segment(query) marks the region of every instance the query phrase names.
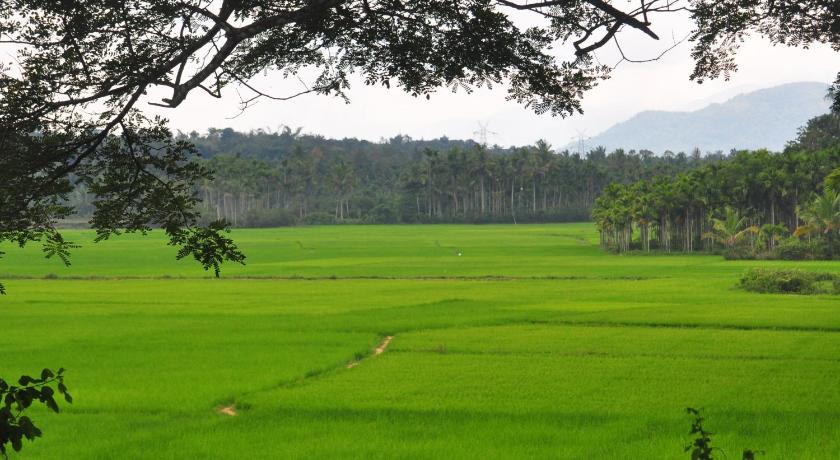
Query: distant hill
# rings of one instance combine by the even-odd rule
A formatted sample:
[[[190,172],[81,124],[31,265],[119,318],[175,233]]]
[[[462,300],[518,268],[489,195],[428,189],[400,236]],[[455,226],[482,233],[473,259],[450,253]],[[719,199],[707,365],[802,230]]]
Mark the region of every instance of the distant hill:
[[[739,95],[724,102],[709,105],[699,110],[688,112],[646,111],[637,114],[626,121],[617,124],[586,141],[587,147],[603,146],[610,150],[618,148],[639,150],[646,149],[659,153],[669,150],[689,152],[696,147],[703,152],[728,151],[732,149],[750,149],[767,148],[771,150],[781,150],[786,142],[794,138],[798,129],[810,118],[828,112],[829,104],[825,97],[828,88],[827,84],[815,82],[797,82],[755,91]],[[578,143],[569,145],[570,150],[578,149]]]

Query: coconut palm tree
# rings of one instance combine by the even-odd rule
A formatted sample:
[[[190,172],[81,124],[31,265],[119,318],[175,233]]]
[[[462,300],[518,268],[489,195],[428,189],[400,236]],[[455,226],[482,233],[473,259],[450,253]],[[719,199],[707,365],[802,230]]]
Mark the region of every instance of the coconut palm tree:
[[[759,237],[766,249],[773,250],[779,241],[784,237],[789,234],[789,230],[784,225],[778,224],[765,224],[760,227]]]
[[[745,217],[741,217],[737,210],[727,206],[725,210],[725,215],[724,219],[712,218],[712,232],[708,232],[702,236],[718,242],[730,249],[735,247],[749,235],[757,234],[760,230],[755,226],[748,226],[748,219]]]
[[[825,178],[825,186],[836,192],[840,193],[840,168],[836,168]]]
[[[826,187],[822,195],[817,196],[813,202],[805,209],[801,213],[801,217],[805,221],[805,225],[798,227],[794,233],[795,236],[812,235],[818,235],[826,238],[829,248],[829,253],[832,257],[834,253],[834,241],[837,234],[840,229],[840,193]]]

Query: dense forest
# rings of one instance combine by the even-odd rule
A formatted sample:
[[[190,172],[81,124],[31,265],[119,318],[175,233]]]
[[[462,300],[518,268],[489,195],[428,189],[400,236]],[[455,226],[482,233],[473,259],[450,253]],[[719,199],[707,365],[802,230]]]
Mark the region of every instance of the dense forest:
[[[598,147],[583,155],[566,151],[556,152],[543,140],[526,147],[486,147],[475,142],[446,139],[416,140],[402,136],[376,142],[353,139],[335,140],[284,128],[276,132],[258,131],[242,133],[229,129],[211,129],[205,134],[179,135],[193,143],[203,159],[215,172],[215,179],[201,185],[202,206],[208,220],[223,218],[236,226],[264,226],[335,223],[497,222],[550,222],[588,220],[596,198],[609,183],[630,183],[659,176],[670,176],[725,159],[721,153],[703,155],[699,152],[656,155],[649,151],[607,151]],[[83,217],[92,211],[85,193],[79,189],[74,198]]]
[[[840,126],[840,114],[828,114],[811,120],[783,152],[753,151],[735,152],[724,161],[709,164],[672,176],[663,176],[626,183],[615,182],[606,187],[595,203],[592,215],[601,232],[601,241],[604,246],[619,251],[655,249],[686,252],[723,249],[729,258],[771,257],[792,258],[831,258],[840,253],[835,236],[840,228]]]

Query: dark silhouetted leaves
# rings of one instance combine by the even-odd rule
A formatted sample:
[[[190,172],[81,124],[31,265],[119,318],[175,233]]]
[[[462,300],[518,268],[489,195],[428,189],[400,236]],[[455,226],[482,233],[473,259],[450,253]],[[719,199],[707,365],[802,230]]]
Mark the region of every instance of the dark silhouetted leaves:
[[[690,444],[684,447],[685,452],[689,452],[691,456],[691,460],[713,460],[715,451],[723,451],[720,449],[712,446],[711,433],[705,430],[703,424],[705,420],[699,409],[689,407],[685,410],[692,418],[691,428],[688,434],[693,438]],[[755,460],[757,454],[763,454],[763,451],[755,451],[748,449],[744,449],[742,456],[742,460]]]
[[[55,398],[56,390],[51,386],[55,385],[59,394],[63,395],[65,400],[70,403],[72,399],[64,382],[64,368],[54,371],[44,368],[40,374],[40,378],[35,378],[27,375],[21,376],[18,380],[18,386],[10,385],[4,380],[0,378],[0,435],[0,456],[6,458],[9,444],[16,451],[21,451],[24,439],[30,441],[42,436],[42,432],[27,415],[22,415],[36,400],[54,412],[59,412],[59,407]]]

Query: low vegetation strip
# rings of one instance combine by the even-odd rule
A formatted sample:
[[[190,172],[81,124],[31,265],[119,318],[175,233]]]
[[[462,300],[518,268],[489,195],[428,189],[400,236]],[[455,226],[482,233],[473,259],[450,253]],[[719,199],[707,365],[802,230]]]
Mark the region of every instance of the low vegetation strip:
[[[740,279],[740,286],[745,290],[763,293],[802,294],[840,294],[840,275],[824,272],[810,272],[798,269],[776,269],[754,268],[746,272]]]
[[[806,331],[836,333],[840,333],[840,326],[824,326],[784,325],[767,325],[735,323],[695,322],[676,321],[672,322],[644,321],[646,320],[634,321],[603,321],[582,319],[580,320],[553,320],[544,324],[569,325],[588,327],[610,327],[614,328],[635,327],[654,329],[684,329],[717,330],[762,331]]]

